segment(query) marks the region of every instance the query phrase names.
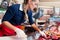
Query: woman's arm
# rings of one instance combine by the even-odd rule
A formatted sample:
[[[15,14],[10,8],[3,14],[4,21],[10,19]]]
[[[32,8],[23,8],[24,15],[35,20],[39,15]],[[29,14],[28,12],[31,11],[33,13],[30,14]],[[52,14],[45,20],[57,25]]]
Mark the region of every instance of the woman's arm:
[[[11,29],[15,31],[16,29],[16,27],[11,24],[11,23],[7,21],[3,21],[2,24]]]
[[[15,15],[15,11],[14,6],[12,7],[11,5],[7,10],[2,20],[2,24],[6,26],[5,27],[9,28],[10,29],[15,31],[17,35],[15,36],[20,37],[27,37],[23,30],[20,29],[16,27],[9,22],[13,17]],[[22,36],[22,34],[23,34],[23,35]]]
[[[36,25],[33,20],[32,15],[32,11],[30,10],[28,10],[28,16],[29,22],[32,26],[33,28],[39,32],[40,32],[40,30]]]
[[[46,36],[44,32],[40,31],[40,30],[37,26],[33,21],[32,15],[32,11],[30,10],[29,9],[28,14],[29,22],[35,30],[37,30],[42,36]]]
[[[37,24],[32,24],[32,27],[39,32],[42,31],[35,25]]]
[[[15,15],[14,10],[14,6],[12,6],[8,7],[8,8],[4,16],[3,15],[2,24],[3,24],[7,27],[13,30],[17,29],[16,28],[16,27],[12,25],[9,21],[10,19],[11,21],[11,18]]]
[[[27,36],[24,32],[24,31],[14,26],[10,23],[7,21],[6,21],[1,22],[7,27],[15,31],[17,35],[16,36],[20,38],[21,36],[23,38],[27,38]],[[23,35],[22,36],[22,34],[23,34]]]
[[[32,27],[40,33],[41,35],[46,37],[46,34],[39,29],[35,24],[32,24]]]

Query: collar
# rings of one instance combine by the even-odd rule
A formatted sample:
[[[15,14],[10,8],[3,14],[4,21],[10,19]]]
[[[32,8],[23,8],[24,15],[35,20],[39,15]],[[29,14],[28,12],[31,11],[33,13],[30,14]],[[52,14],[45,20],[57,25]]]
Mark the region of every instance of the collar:
[[[19,10],[23,11],[23,4],[20,4]]]

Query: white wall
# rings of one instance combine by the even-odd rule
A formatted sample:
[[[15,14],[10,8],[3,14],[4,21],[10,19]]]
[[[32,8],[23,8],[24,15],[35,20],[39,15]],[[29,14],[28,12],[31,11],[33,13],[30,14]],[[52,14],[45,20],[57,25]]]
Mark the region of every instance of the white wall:
[[[59,2],[60,0],[39,0],[42,2]]]
[[[3,0],[0,0],[0,6],[1,4]]]
[[[39,6],[46,6],[55,7],[53,6],[57,7],[60,7],[60,2],[41,2],[40,1]]]

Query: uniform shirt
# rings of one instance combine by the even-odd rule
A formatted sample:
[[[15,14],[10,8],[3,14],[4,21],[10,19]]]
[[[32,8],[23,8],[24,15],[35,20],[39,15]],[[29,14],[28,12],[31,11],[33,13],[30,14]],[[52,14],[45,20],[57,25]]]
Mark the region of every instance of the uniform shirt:
[[[8,21],[12,24],[15,25],[19,25],[25,21],[25,18],[24,17],[25,13],[21,10],[20,9],[20,4],[15,4],[11,6],[7,9],[7,10],[2,20],[2,23],[4,21]],[[29,9],[27,12],[28,17],[30,25],[31,24],[33,24],[34,23],[32,17],[32,11]]]

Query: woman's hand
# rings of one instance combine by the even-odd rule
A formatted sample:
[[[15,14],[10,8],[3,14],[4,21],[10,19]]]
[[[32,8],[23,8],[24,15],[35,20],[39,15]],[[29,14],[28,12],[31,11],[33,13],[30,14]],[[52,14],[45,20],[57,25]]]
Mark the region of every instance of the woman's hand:
[[[27,36],[24,32],[24,31],[18,28],[17,27],[15,31],[17,35],[16,36],[20,38],[27,38]]]
[[[43,36],[46,37],[46,34],[44,32],[40,31],[39,33]]]

